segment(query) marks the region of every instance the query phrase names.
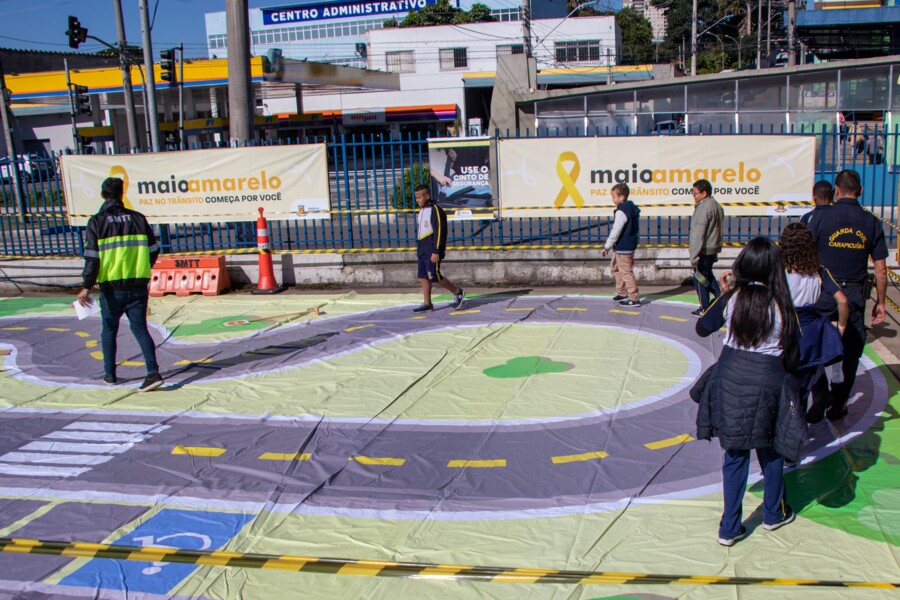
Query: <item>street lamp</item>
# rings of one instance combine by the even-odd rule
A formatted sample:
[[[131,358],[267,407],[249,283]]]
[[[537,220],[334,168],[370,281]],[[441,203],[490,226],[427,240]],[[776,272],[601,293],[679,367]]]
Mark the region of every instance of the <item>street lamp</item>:
[[[700,33],[696,33],[698,21],[697,4],[697,0],[694,0],[693,4],[692,25],[692,50],[691,73],[692,77],[696,75],[697,45],[697,39],[721,22],[735,16],[732,14],[728,14],[719,19]]]
[[[741,41],[733,37],[726,34],[722,34],[722,36],[729,39],[736,43],[738,54],[738,61],[737,68],[740,69],[741,67]]]
[[[723,71],[725,67],[725,57],[724,44],[722,40],[718,35],[706,30],[699,35],[709,35],[715,37],[719,43],[721,48],[721,67],[720,71]]]

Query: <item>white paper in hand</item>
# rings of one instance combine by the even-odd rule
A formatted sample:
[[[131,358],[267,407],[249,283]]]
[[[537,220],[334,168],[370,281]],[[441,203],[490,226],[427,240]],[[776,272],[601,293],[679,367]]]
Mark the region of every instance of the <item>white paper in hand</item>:
[[[73,304],[75,309],[76,315],[79,320],[86,318],[99,313],[100,311],[100,305],[90,294],[86,297],[92,302],[88,307],[83,307],[77,299]]]

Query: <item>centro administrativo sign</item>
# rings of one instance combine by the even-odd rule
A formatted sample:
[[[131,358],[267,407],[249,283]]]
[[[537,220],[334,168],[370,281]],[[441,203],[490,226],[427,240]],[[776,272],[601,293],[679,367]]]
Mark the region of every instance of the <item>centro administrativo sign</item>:
[[[291,23],[298,23],[328,19],[335,19],[375,15],[401,13],[420,10],[428,5],[434,4],[437,0],[365,0],[361,1],[321,3],[262,9],[264,25],[281,25]]]

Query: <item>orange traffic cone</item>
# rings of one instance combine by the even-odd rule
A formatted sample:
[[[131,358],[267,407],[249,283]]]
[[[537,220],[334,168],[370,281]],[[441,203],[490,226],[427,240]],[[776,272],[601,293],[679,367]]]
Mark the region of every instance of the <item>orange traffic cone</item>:
[[[279,286],[275,279],[272,260],[272,252],[269,240],[267,222],[263,215],[264,208],[260,206],[259,211],[260,215],[257,221],[257,232],[259,256],[259,279],[257,287],[252,292],[252,294],[274,294],[279,293],[285,290],[285,286]]]

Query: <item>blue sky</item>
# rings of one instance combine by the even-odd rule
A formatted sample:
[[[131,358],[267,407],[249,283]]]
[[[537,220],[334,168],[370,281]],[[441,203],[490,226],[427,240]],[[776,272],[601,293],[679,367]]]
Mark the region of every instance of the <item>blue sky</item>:
[[[77,16],[90,33],[114,45],[117,39],[112,0],[0,0],[0,47],[54,51],[69,51],[66,32],[68,15]],[[207,56],[204,13],[224,11],[226,0],[148,0],[151,16],[156,7],[156,16],[152,33],[154,54],[158,56],[159,50],[184,42],[186,57]],[[127,42],[136,45],[141,45],[141,32],[138,0],[122,0]],[[249,0],[250,8],[291,5],[292,0]],[[91,40],[81,46],[80,51],[94,52],[103,48],[100,44]],[[602,4],[621,6],[621,0],[604,0]]]

